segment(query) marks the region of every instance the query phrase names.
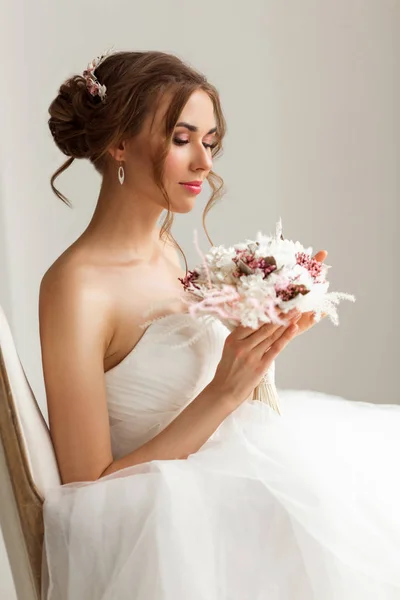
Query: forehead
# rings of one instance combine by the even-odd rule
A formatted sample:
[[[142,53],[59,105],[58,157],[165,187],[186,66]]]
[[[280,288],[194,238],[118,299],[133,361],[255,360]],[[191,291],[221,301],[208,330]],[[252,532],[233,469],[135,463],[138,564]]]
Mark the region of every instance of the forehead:
[[[186,121],[199,127],[199,129],[203,128],[207,130],[215,126],[214,107],[212,101],[206,92],[202,90],[196,90],[189,98],[180,115],[179,120]]]
[[[204,134],[211,129],[216,126],[213,103],[207,93],[202,90],[196,90],[191,95],[183,108],[177,121],[184,121],[198,127],[201,134]],[[170,95],[165,95],[161,100],[155,112],[150,119],[150,131],[161,131],[163,126],[164,118],[170,103]]]

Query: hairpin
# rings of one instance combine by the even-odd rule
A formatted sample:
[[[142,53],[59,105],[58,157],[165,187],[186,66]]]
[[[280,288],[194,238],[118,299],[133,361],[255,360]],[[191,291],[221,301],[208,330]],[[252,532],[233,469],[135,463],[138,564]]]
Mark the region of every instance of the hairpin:
[[[83,77],[86,81],[86,85],[89,92],[92,96],[99,96],[102,102],[106,97],[106,86],[101,84],[100,83],[94,73],[94,72],[104,60],[108,57],[112,50],[108,50],[107,52],[91,61],[88,65],[86,70],[83,73]]]

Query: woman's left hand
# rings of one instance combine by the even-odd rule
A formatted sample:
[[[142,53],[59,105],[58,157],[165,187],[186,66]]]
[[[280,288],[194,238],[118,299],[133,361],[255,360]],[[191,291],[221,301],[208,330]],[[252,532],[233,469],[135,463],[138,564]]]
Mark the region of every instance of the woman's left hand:
[[[312,311],[303,313],[299,320],[296,324],[298,328],[296,335],[300,335],[309,329],[316,324],[315,315],[314,311]],[[320,250],[313,258],[319,262],[322,262],[327,258],[328,252],[324,250]],[[326,313],[322,313],[322,318],[327,317]]]

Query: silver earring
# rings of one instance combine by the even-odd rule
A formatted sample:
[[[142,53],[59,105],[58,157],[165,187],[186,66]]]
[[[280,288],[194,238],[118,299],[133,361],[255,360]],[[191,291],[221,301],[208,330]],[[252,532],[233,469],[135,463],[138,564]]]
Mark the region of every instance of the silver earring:
[[[125,177],[125,173],[124,168],[121,161],[118,171],[118,178],[121,185],[123,185]]]

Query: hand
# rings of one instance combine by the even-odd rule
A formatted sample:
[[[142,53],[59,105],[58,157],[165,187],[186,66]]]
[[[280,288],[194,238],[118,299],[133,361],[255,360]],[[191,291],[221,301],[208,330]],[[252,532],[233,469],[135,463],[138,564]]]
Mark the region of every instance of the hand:
[[[295,336],[297,336],[303,333],[312,327],[316,324],[315,315],[314,311],[310,311],[302,314],[302,315],[297,323],[298,329]],[[320,250],[313,258],[319,262],[324,262],[327,256],[328,256],[328,252],[324,250]],[[326,313],[322,313],[322,318],[325,318],[327,316]]]
[[[278,355],[296,334],[297,328],[296,323],[302,314],[295,309],[284,315],[279,315],[286,320],[286,325],[282,326],[272,323],[265,324],[255,330],[244,326],[237,326],[231,334],[226,338],[222,356],[213,379],[210,385],[216,389],[220,398],[227,402],[231,408],[235,408],[247,399]]]

